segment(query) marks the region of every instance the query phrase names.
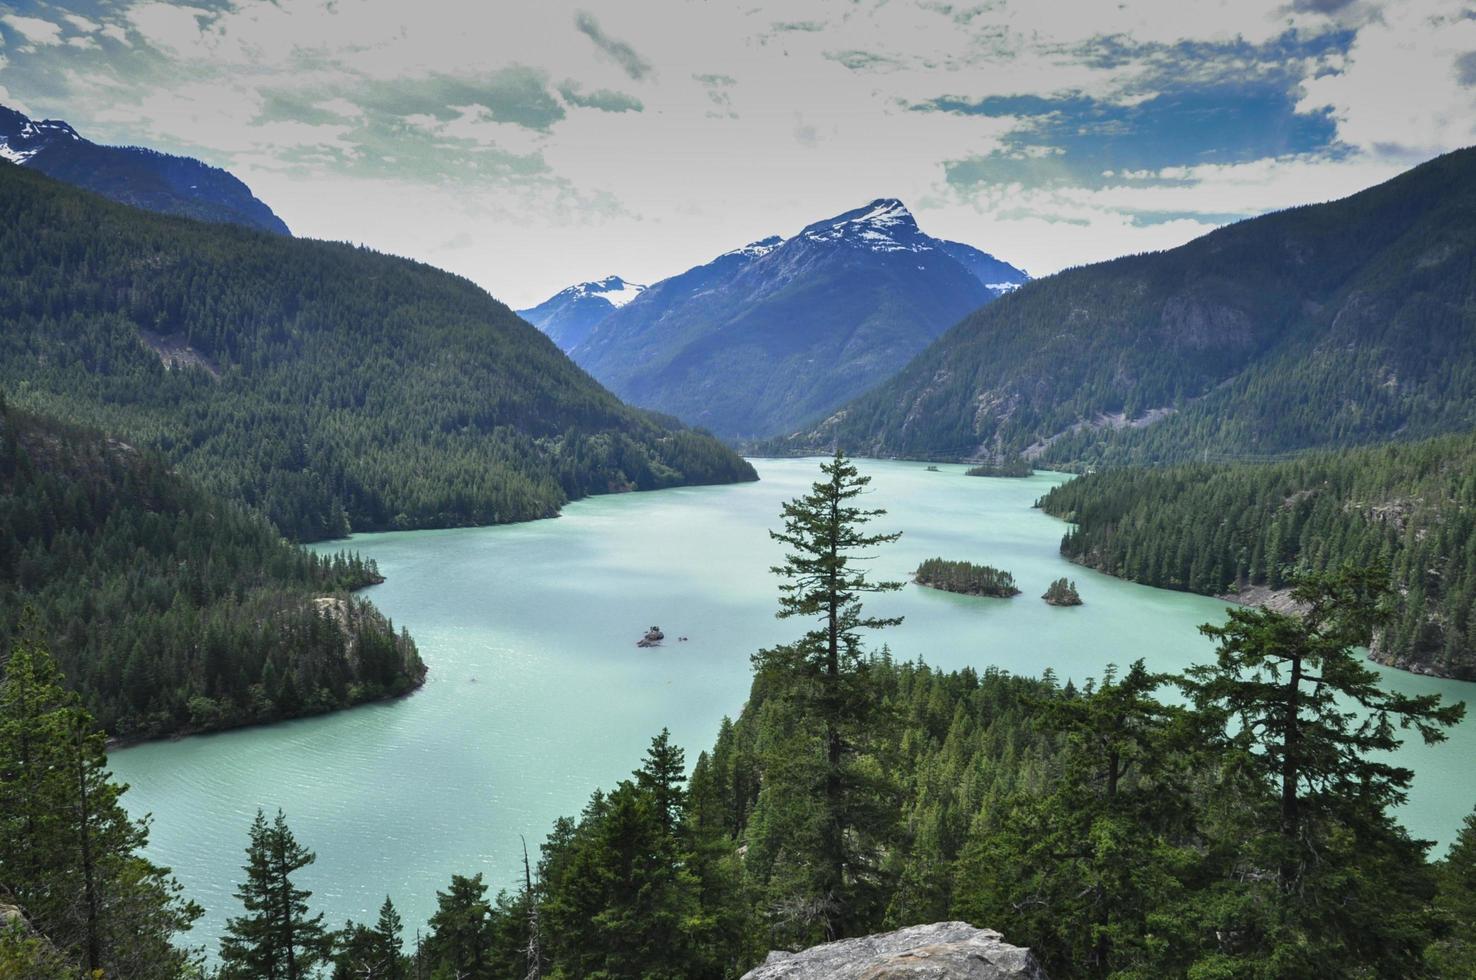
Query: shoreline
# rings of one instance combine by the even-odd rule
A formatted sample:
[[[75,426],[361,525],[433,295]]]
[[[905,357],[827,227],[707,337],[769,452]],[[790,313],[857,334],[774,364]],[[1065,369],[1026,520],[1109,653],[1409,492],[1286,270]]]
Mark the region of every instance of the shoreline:
[[[346,712],[362,707],[406,699],[419,692],[424,686],[430,669],[427,665],[425,670],[412,686],[402,691],[356,702],[344,706],[268,720],[251,721],[240,724],[209,728],[193,728],[155,735],[137,736],[107,736],[104,747],[108,754],[152,743],[181,741],[185,739],[278,725],[290,722]]]

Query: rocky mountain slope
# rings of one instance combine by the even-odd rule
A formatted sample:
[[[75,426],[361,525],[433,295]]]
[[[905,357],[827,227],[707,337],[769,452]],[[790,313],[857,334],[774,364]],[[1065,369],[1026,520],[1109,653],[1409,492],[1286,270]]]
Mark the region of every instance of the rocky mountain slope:
[[[776,451],[807,451],[838,443],[855,453],[973,459],[1023,454],[1046,463],[1150,462],[1200,458],[1260,458],[1297,450],[1434,434],[1476,425],[1476,148],[1444,155],[1381,185],[1340,201],[1292,209],[1228,226],[1171,251],[1126,257],[1037,280],[963,319],[891,379],[814,426],[768,447]]]
[[[226,171],[191,158],[160,153],[143,147],[103,146],[82,138],[69,124],[59,120],[34,121],[19,112],[0,105],[0,158],[38,171],[119,202],[152,211],[214,222],[235,224],[288,236],[288,226],[240,180]]]
[[[888,377],[959,317],[1027,281],[1026,273],[971,247],[926,236],[900,201],[883,199],[808,226],[792,238],[768,237],[656,284],[597,323],[570,356],[624,399],[677,416],[732,440],[775,435],[822,414]]]

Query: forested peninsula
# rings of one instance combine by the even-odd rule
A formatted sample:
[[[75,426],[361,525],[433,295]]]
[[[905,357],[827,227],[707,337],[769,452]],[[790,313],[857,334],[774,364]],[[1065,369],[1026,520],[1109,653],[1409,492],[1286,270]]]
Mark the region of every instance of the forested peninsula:
[[[1372,652],[1377,661],[1416,671],[1469,680],[1476,677],[1476,435],[1469,434],[1339,452],[1320,452],[1277,463],[1197,464],[1165,468],[1117,468],[1086,475],[1052,489],[1038,502],[1046,512],[1074,523],[1062,538],[1061,553],[1081,564],[1148,585],[1230,597],[1254,589],[1284,591],[1297,575],[1336,567],[1344,563],[1383,564],[1391,570],[1397,614],[1374,633]]]
[[[28,608],[36,631],[45,635],[69,686],[110,736],[129,739],[217,729],[312,714],[405,693],[421,684],[426,670],[411,638],[351,591],[380,580],[375,567],[352,555],[320,558],[284,541],[262,516],[213,495],[173,471],[160,454],[6,405],[0,395],[0,650],[10,650]]]

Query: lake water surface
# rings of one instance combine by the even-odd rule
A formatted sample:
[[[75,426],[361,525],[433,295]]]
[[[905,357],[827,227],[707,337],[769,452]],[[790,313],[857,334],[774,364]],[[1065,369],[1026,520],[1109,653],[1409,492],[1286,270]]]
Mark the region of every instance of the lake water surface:
[[[207,913],[190,939],[213,948],[226,918],[241,912],[232,896],[255,808],[283,809],[297,837],[319,857],[300,877],[331,926],[372,919],[386,894],[392,895],[411,932],[423,925],[451,874],[484,873],[493,888],[514,888],[521,875],[521,834],[533,853],[557,816],[577,813],[596,787],[609,787],[637,765],[651,736],[666,725],[691,760],[713,741],[721,717],[739,713],[748,689],[751,652],[798,635],[799,624],[774,620],[776,582],[768,570],[780,555],[765,531],[778,525],[780,506],[818,478],[817,460],[758,460],[761,483],[600,497],[569,505],[559,519],[511,526],[355,536],[349,546],[376,560],[388,580],[365,594],[415,636],[431,671],[424,689],[400,701],[279,725],[134,747],[112,755],[114,773],[133,787],[124,799],[133,814],[154,814],[150,857],[169,866]],[[1032,501],[1066,476],[1042,473],[1028,479],[967,478],[961,466],[861,461],[874,480],[870,503],[890,510],[876,528],[904,533],[873,565],[877,575],[904,580],[921,559],[936,556],[992,564],[1011,571],[1025,594],[1010,601],[953,596],[912,585],[869,606],[907,621],[882,635],[896,656],[948,668],[990,666],[1033,676],[1052,666],[1062,680],[1099,675],[1104,665],[1144,658],[1152,669],[1177,670],[1211,653],[1196,626],[1224,618],[1221,601],[1134,585],[1072,566],[1056,552],[1065,525],[1031,508]],[[1406,746],[1399,758],[1419,774],[1403,818],[1414,834],[1447,844],[1476,801],[1476,721],[1468,721],[1440,747]],[[1386,682],[1409,693],[1434,691],[1476,703],[1476,686],[1384,670]],[[1053,609],[1037,598],[1051,580],[1064,574],[1077,580],[1085,606]],[[637,649],[634,642],[654,623],[669,637],[660,649]]]

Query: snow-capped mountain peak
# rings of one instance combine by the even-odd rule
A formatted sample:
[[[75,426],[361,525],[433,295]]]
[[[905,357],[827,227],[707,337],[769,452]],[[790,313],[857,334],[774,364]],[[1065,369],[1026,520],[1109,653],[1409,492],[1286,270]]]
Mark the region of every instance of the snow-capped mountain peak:
[[[81,140],[79,134],[66,122],[58,120],[47,120],[33,121],[20,114],[5,110],[5,116],[0,117],[0,157],[16,164],[23,164],[32,157],[58,140]]]
[[[618,276],[609,276],[602,280],[582,283],[567,288],[558,295],[574,300],[597,296],[617,308],[622,307],[640,295],[648,287],[640,284],[629,283]]]
[[[798,237],[818,243],[842,243],[876,252],[921,252],[934,250],[933,241],[921,232],[912,214],[901,201],[894,198],[880,198],[865,206],[810,225],[803,230]]]
[[[545,333],[566,352],[584,340],[595,325],[618,309],[627,305],[645,292],[648,286],[628,282],[619,276],[613,275],[600,280],[581,283],[566,288],[537,306],[517,311],[520,316]]]
[[[23,113],[0,104],[0,159],[44,174],[133,207],[205,221],[230,223],[288,236],[289,228],[234,175],[192,158],[171,155],[136,146],[105,146],[88,141],[67,123],[56,119],[33,120]]]

